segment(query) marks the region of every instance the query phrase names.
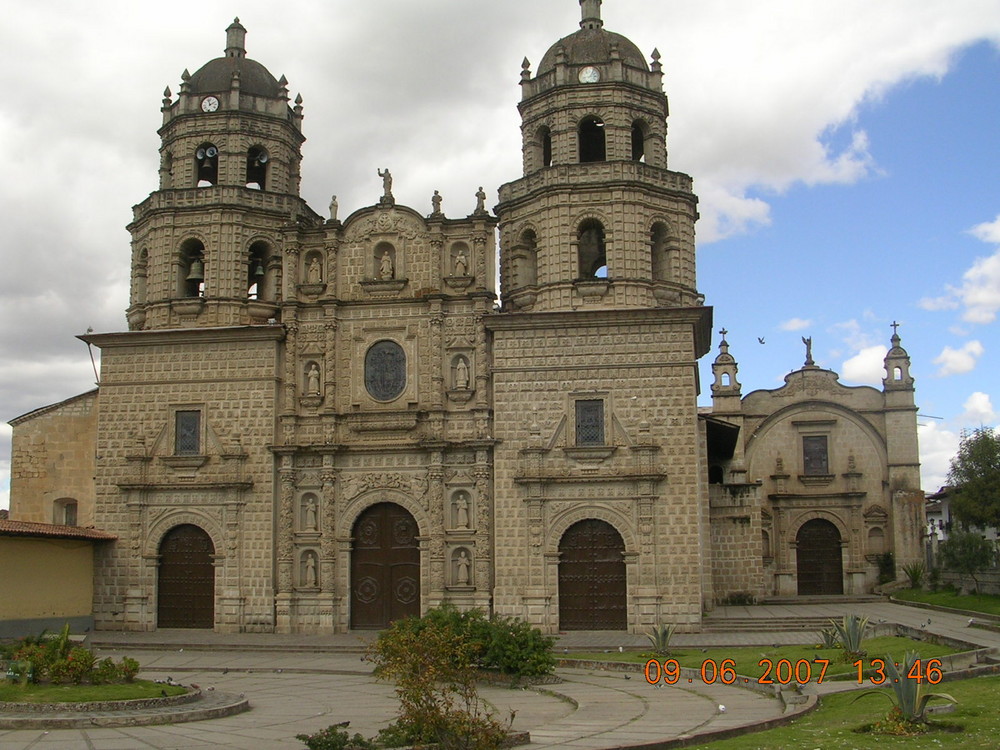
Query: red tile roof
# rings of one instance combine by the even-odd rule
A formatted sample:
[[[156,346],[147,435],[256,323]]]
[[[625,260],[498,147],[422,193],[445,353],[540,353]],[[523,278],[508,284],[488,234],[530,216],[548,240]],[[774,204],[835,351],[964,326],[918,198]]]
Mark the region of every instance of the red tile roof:
[[[97,529],[11,520],[0,520],[0,536],[39,537],[75,539],[83,539],[97,541],[111,541],[116,540],[117,536]]]

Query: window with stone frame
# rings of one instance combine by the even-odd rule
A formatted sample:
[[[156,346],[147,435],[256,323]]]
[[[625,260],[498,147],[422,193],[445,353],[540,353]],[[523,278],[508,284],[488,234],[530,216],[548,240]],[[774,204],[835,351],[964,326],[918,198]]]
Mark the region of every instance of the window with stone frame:
[[[803,436],[802,440],[803,456],[803,474],[815,476],[829,474],[828,440],[826,435],[813,435],[811,436]]]
[[[178,456],[191,456],[200,455],[201,430],[201,412],[197,410],[177,410],[175,414],[175,447],[174,454]]]
[[[587,399],[575,401],[576,423],[575,434],[576,438],[575,443],[577,447],[592,446],[602,446],[606,444],[605,437],[604,399]]]

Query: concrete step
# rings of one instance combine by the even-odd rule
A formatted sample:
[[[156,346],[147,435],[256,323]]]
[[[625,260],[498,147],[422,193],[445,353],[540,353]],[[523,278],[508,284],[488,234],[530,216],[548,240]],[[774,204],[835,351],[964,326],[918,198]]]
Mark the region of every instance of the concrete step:
[[[830,627],[830,618],[824,617],[777,618],[747,617],[724,617],[716,618],[708,617],[703,620],[703,631],[714,632],[723,632],[727,631],[740,632],[750,632],[805,631],[818,631]]]
[[[885,597],[877,595],[829,595],[825,596],[766,597],[759,600],[758,605],[799,605],[865,603],[875,603],[887,601]]]

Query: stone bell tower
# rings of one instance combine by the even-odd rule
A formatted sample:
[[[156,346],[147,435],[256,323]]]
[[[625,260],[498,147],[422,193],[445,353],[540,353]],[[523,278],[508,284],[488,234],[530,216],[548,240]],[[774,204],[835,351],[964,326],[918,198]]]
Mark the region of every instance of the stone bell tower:
[[[522,63],[520,112],[522,120],[523,178],[500,187],[501,312],[486,323],[492,332],[496,480],[495,609],[502,614],[524,617],[547,632],[572,629],[641,631],[664,620],[695,630],[701,621],[708,524],[704,463],[697,422],[698,360],[709,348],[711,314],[695,286],[694,224],[698,214],[690,176],[667,169],[666,134],[667,102],[657,50],[649,62],[630,40],[603,27],[600,0],[581,0],[580,29],[549,47],[533,76],[527,59]]]
[[[285,76],[277,80],[264,66],[246,56],[246,31],[237,18],[226,30],[225,56],[211,60],[192,75],[185,69],[177,98],[166,88],[162,104],[159,189],[134,208],[134,219],[129,228],[132,235],[132,293],[127,314],[130,330],[226,326],[265,322],[277,316],[282,263],[275,238],[301,215],[313,216],[298,195],[302,136],[301,96],[290,106]]]
[[[631,40],[603,28],[600,0],[582,0],[581,30],[556,42],[544,55],[533,78],[527,58],[522,64],[520,113],[522,120],[523,179],[502,186],[498,208],[503,248],[501,256],[502,299],[506,310],[563,310],[584,307],[656,307],[700,304],[695,286],[694,227],[697,201],[690,176],[667,170],[666,139],[668,107],[659,52],[654,50],[649,64]]]

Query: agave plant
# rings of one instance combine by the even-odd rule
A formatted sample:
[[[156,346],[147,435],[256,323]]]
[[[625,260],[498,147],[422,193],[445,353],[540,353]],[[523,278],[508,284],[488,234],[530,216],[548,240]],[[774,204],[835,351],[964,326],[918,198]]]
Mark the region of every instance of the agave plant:
[[[839,647],[838,635],[837,630],[833,627],[825,628],[819,631],[819,634],[822,640],[824,648],[831,649]]]
[[[842,622],[830,621],[836,631],[837,637],[844,651],[844,658],[848,663],[864,657],[866,653],[862,648],[862,644],[869,621],[867,617],[859,617],[853,614],[844,616]]]
[[[658,654],[665,655],[669,653],[669,645],[676,626],[669,624],[660,624],[647,634],[647,636],[651,643],[654,652]]]
[[[926,569],[923,563],[919,562],[914,562],[904,566],[903,571],[907,578],[910,588],[920,588],[922,584]]]
[[[856,697],[854,701],[869,695],[880,695],[889,699],[900,713],[900,717],[903,722],[910,724],[926,723],[928,703],[933,700],[941,700],[957,705],[957,700],[948,694],[926,692],[921,680],[910,677],[914,664],[920,657],[916,651],[907,651],[903,663],[898,667],[890,655],[885,657],[885,669],[887,680],[893,689],[894,697],[882,691],[872,690],[866,691]]]

